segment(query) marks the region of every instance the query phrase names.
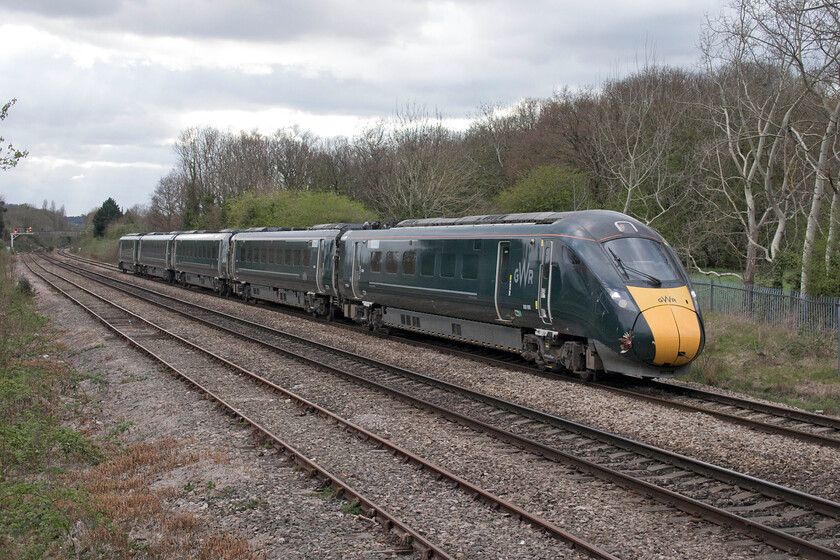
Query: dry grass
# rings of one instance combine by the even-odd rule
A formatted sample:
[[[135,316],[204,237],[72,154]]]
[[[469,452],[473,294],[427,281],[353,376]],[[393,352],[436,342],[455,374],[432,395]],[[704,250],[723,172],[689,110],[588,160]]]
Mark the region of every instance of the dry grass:
[[[140,443],[109,453],[110,458],[95,467],[67,475],[67,483],[89,493],[91,503],[109,520],[108,524],[77,524],[72,539],[72,550],[56,551],[56,557],[130,558],[203,559],[252,560],[260,557],[243,536],[212,531],[206,520],[190,513],[169,511],[169,502],[183,491],[173,487],[153,488],[172,471],[205,460],[228,460],[227,456],[213,452],[196,453],[183,451],[183,442],[171,439],[161,441]],[[130,539],[129,535],[144,535]]]

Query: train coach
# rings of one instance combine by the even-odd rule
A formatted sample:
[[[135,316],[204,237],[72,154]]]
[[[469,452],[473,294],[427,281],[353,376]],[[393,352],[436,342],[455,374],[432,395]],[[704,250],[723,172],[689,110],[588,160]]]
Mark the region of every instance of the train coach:
[[[186,233],[174,235],[170,277],[182,284],[204,286],[223,293],[295,306],[316,314],[333,316],[336,312],[368,327],[402,329],[515,352],[543,367],[565,369],[584,375],[605,371],[644,377],[674,376],[686,372],[688,365],[702,350],[705,339],[703,323],[690,281],[671,248],[657,232],[622,213],[595,210],[578,212],[518,214],[443,219],[407,220],[386,228],[341,224],[325,225],[303,230]],[[121,269],[149,274],[138,262],[144,262],[142,236],[125,236],[120,243]]]
[[[339,296],[335,281],[336,242],[342,230],[339,225],[326,225],[307,230],[251,231],[238,233],[232,238],[231,247],[232,256],[231,289],[237,295],[247,300],[251,299],[268,301],[298,307],[319,315],[330,315]]]

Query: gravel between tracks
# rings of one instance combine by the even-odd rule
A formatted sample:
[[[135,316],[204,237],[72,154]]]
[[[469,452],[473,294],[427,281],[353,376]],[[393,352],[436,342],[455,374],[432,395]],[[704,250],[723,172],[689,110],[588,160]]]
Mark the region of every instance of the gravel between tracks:
[[[251,320],[310,339],[391,363],[502,398],[507,399],[620,435],[840,502],[840,450],[799,441],[782,436],[753,431],[700,413],[688,413],[602,391],[595,387],[532,376],[449,356],[401,342],[378,339],[341,329],[330,329],[302,318],[291,317],[261,305],[250,306],[204,293],[136,278],[148,287]]]
[[[397,342],[383,341],[337,329],[324,329],[305,320],[292,318],[258,307],[248,306],[153,282],[154,289],[165,291],[312,338],[369,355],[506,398],[703,459],[784,483],[785,472],[797,473],[802,464],[815,464],[810,476],[836,471],[837,458],[804,443],[794,454],[787,439],[782,449],[768,436],[745,431],[702,415],[688,415],[628,400],[587,387],[540,379],[452,358]],[[483,464],[447,465],[453,470],[462,469],[502,494],[506,490],[521,495],[530,491],[535,502],[568,520],[571,531],[583,524],[587,538],[625,541],[619,555],[626,558],[671,558],[766,557],[767,551],[725,545],[733,537],[717,527],[700,527],[706,536],[697,537],[699,523],[634,497],[614,487],[582,478],[577,482],[564,480],[562,487],[551,486],[562,467],[539,466],[532,476],[546,481],[542,487],[528,485],[517,471],[533,468],[523,464],[523,454],[509,454],[498,459],[508,469],[483,472]],[[209,405],[156,369],[141,366],[141,373],[124,373],[137,364],[136,353],[118,342],[103,348],[90,347],[75,358],[95,366],[105,358],[116,379],[132,380],[114,387],[116,394],[107,399],[114,418],[128,419],[126,410],[143,418],[132,430],[132,436],[141,439],[182,432],[198,423],[206,430],[201,441],[220,441],[219,430],[230,427]],[[307,539],[289,537],[278,550],[264,543],[279,539],[278,525],[284,525],[270,515],[242,520],[243,515],[226,507],[210,507],[208,513],[219,517],[216,522],[248,532],[250,527],[261,527],[253,540],[272,554],[280,549],[282,558],[325,557],[364,557],[372,551],[388,548],[375,537],[360,531],[359,522],[347,517],[349,540],[289,551]],[[261,455],[243,435],[242,442],[229,450],[238,466],[232,469],[228,486],[243,487],[243,492],[272,491],[273,482],[256,488],[243,482],[241,473],[259,469],[250,479],[264,480],[288,469],[285,463]],[[296,492],[303,499],[288,507],[292,517],[313,515],[312,507],[326,509],[321,527],[310,532],[320,537],[327,527],[333,535],[338,507],[335,502],[312,497],[313,490],[294,473],[286,473],[298,490],[286,490],[282,495]],[[414,410],[392,427],[388,418],[390,435],[440,455],[442,462],[446,461],[446,445],[453,445],[448,438],[411,442],[411,425],[422,414]],[[383,417],[359,399],[346,399],[344,415],[376,431],[384,426]],[[74,310],[66,310],[51,292],[38,290],[42,305],[58,326],[82,324]],[[495,446],[474,435],[464,435],[458,447],[473,447],[470,455],[492,454]],[[80,346],[78,338],[98,340],[87,328],[70,336],[74,347]],[[450,424],[430,417],[421,421],[441,424],[434,431],[460,430]],[[751,452],[743,447],[750,445],[774,445],[770,452]],[[815,457],[834,462],[821,468],[814,463]],[[671,542],[679,549],[665,550],[660,543]],[[359,555],[347,554],[348,541]],[[184,505],[192,509],[205,507],[202,503]],[[183,414],[200,417],[175,420]],[[627,511],[636,511],[632,519],[627,519]],[[201,474],[184,475],[201,480]],[[830,485],[815,484],[836,492]],[[762,468],[773,476],[761,475]],[[201,417],[211,414],[216,420]]]
[[[95,414],[80,421],[93,437],[105,437],[116,428],[131,427],[120,437],[126,444],[163,441],[173,438],[182,442],[184,452],[193,452],[207,458],[168,473],[155,484],[155,489],[172,488],[180,491],[167,504],[172,515],[188,512],[198,516],[204,524],[218,530],[246,536],[256,556],[271,559],[372,559],[396,556],[381,531],[371,531],[371,522],[341,512],[344,502],[320,496],[318,482],[308,479],[277,453],[267,452],[256,443],[250,432],[219,412],[218,408],[116,336],[62,296],[49,289],[37,278],[29,276],[36,290],[39,310],[51,320],[51,326],[61,332],[56,340],[66,348],[64,359],[78,370],[99,376],[105,380],[104,386],[86,387],[92,393],[97,394],[99,407]],[[142,526],[131,530],[131,537],[139,541],[159,539],[164,536],[146,534]],[[195,488],[194,492],[182,491],[188,485]],[[211,485],[214,492],[201,491]]]

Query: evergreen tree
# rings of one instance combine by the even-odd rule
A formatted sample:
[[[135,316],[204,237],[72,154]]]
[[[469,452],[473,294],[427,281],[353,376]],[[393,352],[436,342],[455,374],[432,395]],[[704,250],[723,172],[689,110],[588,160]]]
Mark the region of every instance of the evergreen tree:
[[[110,197],[103,203],[102,207],[93,215],[94,235],[96,237],[103,237],[106,229],[109,224],[117,220],[123,216],[123,213],[115,201]]]

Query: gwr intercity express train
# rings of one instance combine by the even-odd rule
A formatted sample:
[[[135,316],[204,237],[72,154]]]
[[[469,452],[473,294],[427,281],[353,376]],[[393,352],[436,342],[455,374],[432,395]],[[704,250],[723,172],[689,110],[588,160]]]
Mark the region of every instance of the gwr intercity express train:
[[[225,295],[294,306],[322,316],[340,315],[370,327],[402,329],[515,352],[543,367],[564,369],[583,375],[604,371],[644,377],[681,375],[702,350],[706,336],[695,292],[673,251],[658,233],[630,216],[610,211],[593,210],[576,212],[519,214],[408,220],[387,228],[362,224],[327,224],[300,231],[269,228],[215,232],[179,232],[124,235],[119,242],[119,268],[185,285],[203,286]]]

